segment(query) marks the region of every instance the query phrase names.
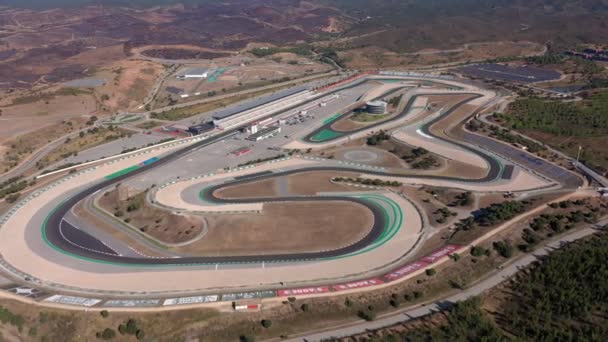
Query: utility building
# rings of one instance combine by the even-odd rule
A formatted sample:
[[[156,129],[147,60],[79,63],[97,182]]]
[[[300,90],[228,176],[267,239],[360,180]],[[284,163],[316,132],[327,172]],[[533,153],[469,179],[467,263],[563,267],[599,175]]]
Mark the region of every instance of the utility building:
[[[193,135],[197,135],[211,131],[215,128],[213,124],[211,123],[203,123],[191,126],[190,126],[187,131]]]
[[[366,111],[370,114],[381,115],[386,113],[387,109],[387,103],[383,101],[371,101],[366,103]]]
[[[260,141],[274,136],[280,133],[281,132],[281,128],[277,126],[270,126],[272,127],[268,127],[261,129],[255,133],[246,138],[248,139],[246,140],[256,141]]]

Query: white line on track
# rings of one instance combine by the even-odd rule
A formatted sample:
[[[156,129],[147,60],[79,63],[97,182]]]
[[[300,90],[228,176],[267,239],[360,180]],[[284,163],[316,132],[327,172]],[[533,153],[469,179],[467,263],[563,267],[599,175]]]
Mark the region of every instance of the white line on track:
[[[418,134],[428,139],[433,139],[435,138],[429,135],[424,133],[421,129],[417,129],[416,132]]]
[[[63,239],[73,245],[79,248],[89,251],[106,255],[110,255],[115,256],[117,255],[120,256],[122,255],[105,243],[99,240],[101,242],[107,247],[116,253],[117,254],[113,254],[105,252],[100,251],[82,246],[72,241],[66,237],[63,231],[63,222],[70,224],[67,220],[63,219],[62,220],[59,227],[59,231]],[[72,225],[74,228],[79,230],[81,230],[75,227],[77,226]]]

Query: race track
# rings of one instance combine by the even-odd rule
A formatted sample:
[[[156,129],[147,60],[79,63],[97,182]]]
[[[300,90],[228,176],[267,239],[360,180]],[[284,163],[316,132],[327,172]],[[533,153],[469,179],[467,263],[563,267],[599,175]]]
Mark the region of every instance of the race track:
[[[512,176],[514,164],[549,180],[548,184],[571,188],[582,184],[579,177],[551,163],[533,157],[512,146],[463,130],[456,135],[438,136],[431,128],[465,105],[475,103],[488,95],[476,93],[449,83],[452,91],[420,92],[409,98],[403,110],[392,118],[339,134],[331,126],[345,117],[324,124],[304,136],[302,143],[316,144],[311,138],[323,131],[334,132],[336,136],[323,141],[324,144],[336,142],[345,136],[360,134],[389,125],[398,125],[408,114],[418,98],[434,95],[469,95],[466,99],[459,101],[420,126],[420,132],[434,143],[450,146],[479,158],[486,163],[486,172],[481,178],[464,175],[438,175],[424,174],[408,175],[379,168],[366,170],[346,164],[308,165],[264,171],[254,168],[230,175],[226,174],[220,183],[205,187],[201,194],[203,200],[217,206],[279,202],[328,201],[344,201],[364,206],[373,214],[373,225],[364,237],[350,245],[324,251],[287,254],[267,254],[232,256],[139,257],[121,254],[66,219],[78,203],[116,185],[141,176],[157,168],[177,162],[195,151],[219,142],[232,136],[235,130],[221,132],[211,137],[168,150],[155,152],[154,162],[142,162],[138,167],[123,169],[116,167],[109,176],[93,178],[87,182],[84,174],[78,176],[82,186],[67,189],[54,197],[47,192],[44,198],[53,198],[30,214],[20,208],[28,204],[21,202],[6,220],[12,229],[26,231],[26,245],[41,258],[60,267],[67,267],[66,272],[87,270],[87,274],[103,274],[108,280],[121,279],[121,272],[132,270],[141,272],[141,280],[153,290],[155,285],[150,283],[154,273],[148,269],[161,269],[165,272],[176,271],[182,281],[188,281],[188,273],[210,271],[205,267],[232,267],[224,279],[211,279],[210,283],[217,288],[225,281],[237,283],[245,274],[254,276],[255,270],[248,269],[239,273],[237,267],[262,263],[264,277],[277,283],[279,278],[303,282],[304,273],[284,275],[285,270],[303,268],[308,263],[327,263],[333,265],[329,270],[316,269],[315,279],[337,279],[341,276],[357,277],[368,269],[380,269],[395,262],[407,252],[399,249],[403,245],[415,245],[422,222],[413,205],[402,199],[401,210],[389,201],[399,201],[397,194],[390,194],[392,200],[383,202],[376,197],[339,194],[304,196],[251,197],[236,199],[221,199],[214,194],[221,189],[261,180],[318,171],[349,172],[419,184],[421,180],[442,182],[453,187],[500,185],[507,189]],[[396,240],[392,246],[386,238],[389,231],[401,229],[409,224],[417,233],[399,237],[408,243]],[[375,77],[362,79],[312,98],[311,102],[320,98],[368,82],[377,82],[381,78]],[[17,251],[17,246],[11,246],[6,252],[7,260],[24,265],[28,262],[20,259],[26,251]],[[40,236],[36,239],[33,234],[38,227],[19,227],[38,222],[39,216],[43,217]],[[162,290],[178,291],[180,284],[167,284]],[[363,262],[365,254],[373,250],[377,258]],[[458,126],[481,110],[482,106],[476,103],[476,108]],[[403,89],[397,87],[379,96],[383,97]],[[121,284],[106,285],[108,290],[116,291]],[[61,275],[54,282],[66,281],[67,276]],[[274,270],[264,269],[266,264],[276,265]],[[49,254],[61,261],[46,260]],[[387,214],[387,207],[391,207],[397,211]],[[339,266],[342,261],[350,263],[348,267]],[[391,245],[392,250],[384,251],[386,244]],[[129,290],[136,288],[136,284],[129,284]],[[92,285],[83,280],[83,287]],[[124,271],[116,273],[115,266]],[[282,112],[298,108],[301,104]],[[404,216],[399,210],[408,211]],[[66,260],[70,260],[64,265],[59,265]]]

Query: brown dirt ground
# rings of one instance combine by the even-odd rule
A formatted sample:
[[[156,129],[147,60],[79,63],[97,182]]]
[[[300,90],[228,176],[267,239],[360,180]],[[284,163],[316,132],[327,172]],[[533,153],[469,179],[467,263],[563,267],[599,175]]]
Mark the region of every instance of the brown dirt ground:
[[[479,197],[479,207],[481,208],[490,206],[492,204],[505,202],[507,199],[501,194],[486,194]]]
[[[103,318],[98,311],[66,310],[50,308],[42,308],[36,305],[27,304],[11,299],[1,299],[0,304],[13,314],[22,316],[25,322],[22,330],[8,323],[0,325],[0,331],[4,341],[34,341],[38,340],[53,341],[96,341],[95,334],[109,328],[113,329],[117,335],[113,340],[124,341],[135,340],[135,337],[121,336],[117,331],[117,327],[125,322],[130,318],[135,318],[140,329],[144,330],[147,336],[164,336],[185,330],[187,326],[209,320],[219,315],[216,309],[201,308],[186,310],[178,310],[159,313],[150,312],[146,313],[119,312],[108,309],[111,313],[108,317]],[[35,328],[35,333],[31,332],[30,328]]]
[[[438,222],[438,218],[442,216],[436,212],[442,208],[446,208],[453,212],[454,209],[447,206],[440,198],[436,198],[430,193],[426,187],[417,188],[404,186],[400,190],[410,198],[414,199],[419,206],[424,212],[429,220],[429,223],[434,226],[441,226],[449,224],[455,221],[456,218],[452,216],[446,218],[446,221],[442,223]]]
[[[102,127],[98,129],[97,133],[92,132],[88,132],[82,137],[75,137],[70,140],[70,142],[60,145],[55,149],[49,153],[36,164],[41,168],[50,165],[55,162],[62,160],[67,155],[80,152],[88,149],[129,135],[126,131],[119,129],[110,129]]]
[[[445,137],[444,131],[452,126],[457,123],[461,121],[468,116],[470,116],[476,108],[475,106],[465,104],[457,109],[449,116],[444,118],[435,124],[430,127],[431,131],[438,136]],[[467,98],[465,97],[460,99]]]
[[[185,253],[218,256],[225,255],[246,255],[253,254],[310,252],[343,247],[359,240],[368,233],[373,221],[372,213],[364,207],[357,204],[339,201],[322,203],[314,202],[266,203],[263,212],[258,214],[214,215],[208,216],[209,229],[206,235],[200,240],[175,250]]]
[[[97,228],[105,232],[110,234],[114,237],[122,241],[127,243],[133,248],[147,256],[163,256],[150,249],[143,244],[134,239],[130,238],[127,234],[118,229],[113,225],[108,223],[105,221],[100,219],[96,216],[91,213],[84,208],[83,201],[74,207],[74,213],[85,220],[93,225]]]
[[[369,124],[370,123],[356,122],[351,120],[347,118],[343,118],[331,125],[332,126],[330,127],[339,132],[348,132],[365,126]]]
[[[425,50],[431,52],[438,52],[427,54],[401,54],[375,47],[368,47],[344,51],[339,53],[340,56],[349,59],[348,66],[357,69],[376,69],[379,64],[385,67],[391,66],[400,67],[427,66],[433,64],[462,62],[472,60],[492,59],[500,57],[529,54],[535,52],[541,52],[542,46],[536,43],[500,42],[489,42],[487,43],[472,44],[460,51],[441,54],[439,50],[433,51],[429,49]]]
[[[487,169],[480,168],[466,163],[461,162],[457,160],[447,160],[446,163],[446,167],[442,169],[435,173],[433,173],[437,175],[452,176],[456,175],[461,176],[465,176],[472,179],[481,178],[487,174]]]
[[[387,152],[386,150],[382,149],[363,145],[359,147],[353,148],[341,148],[336,150],[334,154],[334,158],[338,160],[343,160],[347,161],[354,162],[354,161],[349,160],[344,157],[345,153],[355,150],[367,150],[375,153],[378,155],[378,159],[368,162],[356,162],[358,163],[370,165],[388,167],[395,168],[399,168],[408,167],[406,163],[402,159],[398,158],[395,154]],[[400,150],[397,154],[401,154]],[[405,155],[408,152],[404,152]]]
[[[273,197],[278,195],[276,187],[276,177],[263,180],[250,182],[239,185],[223,188],[213,193],[220,198],[237,198],[260,197]]]
[[[348,132],[356,129],[389,120],[397,114],[393,113],[386,116],[380,120],[376,121],[364,122],[355,121],[351,119],[353,114],[347,114],[348,116],[337,121],[330,127],[335,130],[341,132]]]
[[[289,189],[290,193],[294,195],[314,195],[320,192],[333,192],[356,191],[365,191],[361,188],[331,183],[330,180],[335,177],[356,177],[360,174],[355,173],[322,171],[314,171],[312,172],[307,172],[290,175],[288,179]]]
[[[21,104],[2,107],[2,115],[0,118],[0,141],[39,130],[43,131],[49,129],[49,126],[59,123],[64,120],[83,118],[96,110],[96,103],[94,97],[90,94],[82,94],[75,96],[57,96],[44,102],[44,100]]]
[[[200,234],[204,226],[204,219],[194,215],[178,214],[147,205],[144,199],[145,193],[138,194],[130,197],[130,200],[120,201],[118,195],[118,191],[114,189],[103,194],[99,199],[99,205],[111,214],[121,211],[124,215],[119,218],[125,220],[130,220],[129,224],[132,226],[164,243],[180,243],[188,241],[194,238]],[[139,209],[129,212],[128,213],[127,208],[130,203],[137,203],[140,205]]]
[[[107,79],[106,86],[95,88],[97,96],[108,95],[110,99],[102,103],[103,109],[108,112],[119,109],[121,110],[136,109],[140,106],[157,79],[164,70],[163,65],[145,61],[124,60],[115,63],[108,67],[100,70],[95,76]]]
[[[42,129],[19,136],[6,141],[2,144],[8,148],[0,159],[0,172],[5,172],[17,165],[33,152],[54,140],[62,136],[84,127],[85,118],[77,118],[69,120],[64,123],[58,123],[49,125]]]

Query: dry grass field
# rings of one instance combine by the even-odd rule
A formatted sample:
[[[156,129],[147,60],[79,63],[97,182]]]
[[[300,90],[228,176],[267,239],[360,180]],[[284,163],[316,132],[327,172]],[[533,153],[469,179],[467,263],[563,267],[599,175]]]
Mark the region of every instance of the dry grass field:
[[[163,243],[173,244],[186,242],[195,238],[202,232],[205,225],[203,217],[185,214],[179,214],[160,209],[149,205],[145,201],[145,193],[140,193],[129,197],[125,200],[119,200],[119,190],[114,189],[105,193],[99,197],[99,205],[108,212],[131,226]]]
[[[278,195],[276,182],[276,178],[272,178],[263,180],[250,182],[234,186],[225,187],[215,192],[214,195],[220,198],[228,199],[232,198],[265,197],[273,197]]]
[[[261,214],[240,214],[210,215],[206,217],[209,223],[208,231],[203,238],[186,246],[177,248],[176,251],[192,254],[214,256],[273,254],[308,252],[327,250],[346,246],[359,240],[365,236],[371,228],[373,220],[373,215],[368,209],[360,205],[341,201],[330,202],[306,202],[266,203]]]

